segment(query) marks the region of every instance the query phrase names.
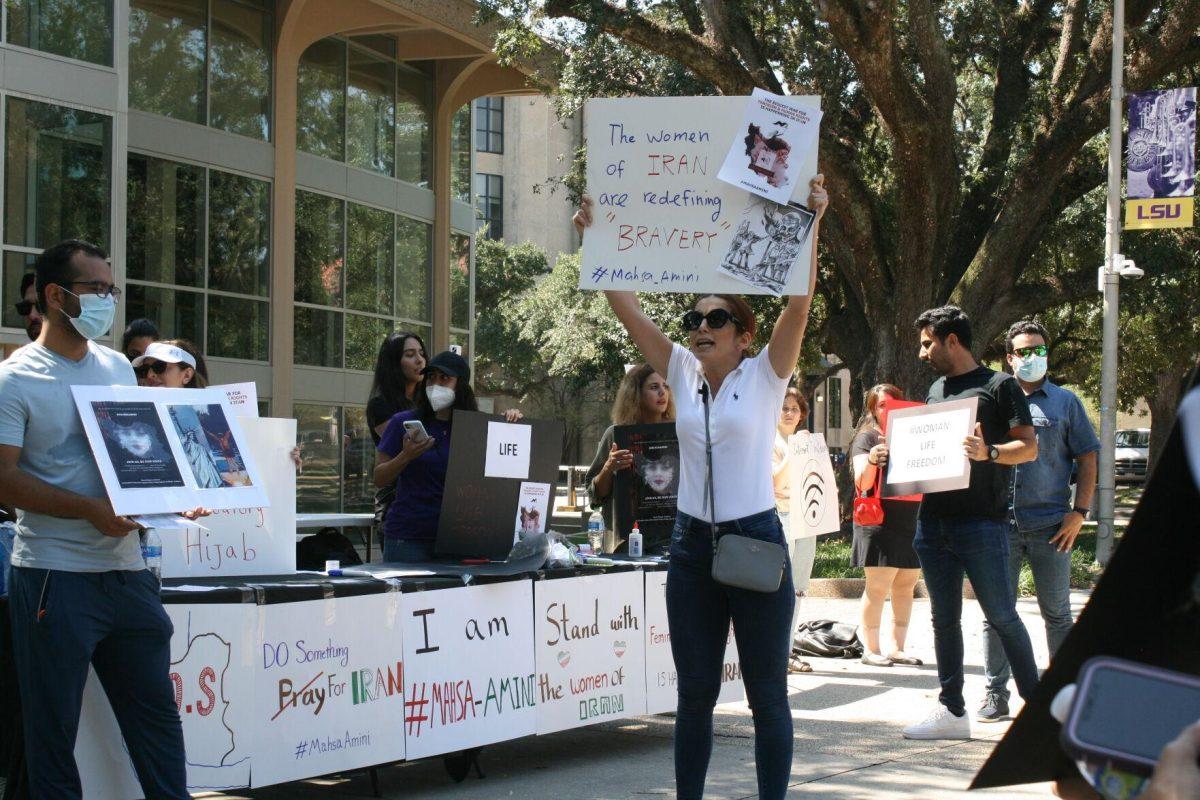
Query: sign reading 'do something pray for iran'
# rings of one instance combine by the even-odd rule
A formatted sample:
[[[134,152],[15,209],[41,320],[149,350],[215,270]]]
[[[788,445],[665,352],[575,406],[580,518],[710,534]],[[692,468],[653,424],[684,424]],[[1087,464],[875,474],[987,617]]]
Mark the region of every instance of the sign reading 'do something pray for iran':
[[[777,204],[717,178],[732,142],[747,135],[742,126],[749,97],[671,97],[651,98],[593,99],[587,103],[586,136],[588,145],[587,186],[594,203],[592,224],[584,238],[580,289],[771,294],[807,294],[809,278],[811,214],[806,210]],[[791,151],[788,170],[793,202],[805,202],[817,167],[815,138]],[[797,96],[788,99],[819,112],[819,97]]]

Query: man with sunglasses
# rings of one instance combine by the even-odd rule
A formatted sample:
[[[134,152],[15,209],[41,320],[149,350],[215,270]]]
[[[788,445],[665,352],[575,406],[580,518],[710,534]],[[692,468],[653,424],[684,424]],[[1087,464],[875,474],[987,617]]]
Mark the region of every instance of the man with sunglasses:
[[[144,567],[134,521],[113,513],[70,392],[73,385],[135,385],[133,369],[122,354],[94,342],[110,330],[119,293],[104,252],[92,244],[70,239],[45,250],[35,262],[37,306],[44,320],[38,338],[0,364],[0,500],[19,509],[9,588],[9,607],[21,701],[30,797],[77,798],[82,795],[74,748],[89,665],[95,668],[114,711],[145,797],[188,799],[181,725],[169,676],[171,623],[160,601],[158,580]]]
[[[1010,585],[1015,596],[1022,561],[1028,556],[1051,658],[1073,627],[1070,600],[1071,550],[1090,508],[1096,484],[1099,440],[1078,396],[1046,379],[1049,336],[1042,325],[1025,319],[1012,325],[1006,334],[1007,361],[1027,399],[1038,438],[1038,459],[1014,467],[1009,568]],[[1009,719],[1007,684],[1012,671],[995,632],[986,621],[984,651],[988,693],[975,718],[984,723]],[[1073,503],[1070,488],[1073,470],[1077,472],[1077,489]]]
[[[28,273],[22,276],[20,287],[21,299],[14,304],[17,313],[23,318],[28,337],[32,341],[38,339],[42,326],[42,316],[37,307],[36,300],[35,273]]]

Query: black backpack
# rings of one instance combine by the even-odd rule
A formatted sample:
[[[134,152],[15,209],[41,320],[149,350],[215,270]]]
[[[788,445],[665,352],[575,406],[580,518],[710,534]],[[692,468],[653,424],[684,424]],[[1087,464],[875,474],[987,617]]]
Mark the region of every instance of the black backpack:
[[[828,620],[817,620],[801,624],[793,643],[793,653],[801,656],[812,657],[847,658],[860,658],[864,652],[863,645],[857,636],[857,626]]]
[[[317,534],[306,537],[296,544],[297,570],[323,571],[327,560],[338,560],[343,567],[361,565],[362,561],[349,539],[336,528],[329,527],[320,529]]]

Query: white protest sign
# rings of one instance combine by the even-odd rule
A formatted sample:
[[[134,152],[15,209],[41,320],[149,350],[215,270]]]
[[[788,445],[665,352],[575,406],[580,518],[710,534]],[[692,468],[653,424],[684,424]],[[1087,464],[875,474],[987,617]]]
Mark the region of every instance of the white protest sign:
[[[257,390],[255,382],[244,382],[246,383],[216,385],[208,388],[219,390],[224,392],[230,407],[238,417],[259,417]]]
[[[401,610],[405,655],[407,701],[403,721],[407,758],[421,758],[535,734],[537,717],[531,581],[523,580],[480,586],[404,593]],[[392,722],[399,734],[399,718]]]
[[[259,466],[270,505],[266,508],[246,508],[218,510],[204,520],[204,527],[188,527],[163,533],[163,576],[169,578],[227,575],[255,575],[288,574],[296,572],[296,468],[290,454],[296,443],[297,422],[293,419],[261,418],[255,417],[240,420],[248,451]]]
[[[403,647],[399,622],[400,592],[389,593],[262,606],[262,638],[255,660],[254,762],[251,782],[254,788],[312,776],[364,767],[404,759],[404,735],[399,723],[404,713]]]
[[[677,707],[677,675],[671,651],[669,622],[667,614],[665,592],[667,571],[645,572],[646,622],[646,663],[647,713],[654,714],[675,711]],[[738,702],[744,700],[745,693],[732,625],[729,632],[721,672],[721,686],[718,703]]]
[[[970,462],[963,451],[963,440],[974,431],[978,399],[974,397],[967,399],[889,410],[887,440],[889,453],[886,478],[883,487],[883,496],[924,494],[967,488],[970,483]]]
[[[507,478],[528,480],[531,451],[532,426],[490,421],[487,425],[487,436],[484,477],[493,478]]]
[[[796,188],[791,161],[792,151],[801,154],[815,148],[821,114],[801,97],[779,96],[755,87],[751,98],[745,102],[742,123],[732,141],[718,176],[722,180],[763,197],[777,204],[787,204]]]
[[[717,178],[730,144],[739,133],[748,97],[670,97],[648,98],[592,99],[586,104],[587,190],[594,200],[593,223],[584,237],[580,289],[771,294],[807,294],[812,243],[804,244],[809,228],[801,211],[772,203]],[[788,173],[794,182],[793,201],[805,202],[817,167],[815,140],[808,147],[791,150]],[[819,97],[798,96],[789,99],[817,113]],[[719,272],[726,261],[732,266]]]
[[[789,530],[786,535],[791,540],[840,531],[840,508],[836,483],[828,448],[823,434],[800,431],[788,438],[788,461],[790,496]]]
[[[536,581],[534,612],[538,692],[537,733],[543,734],[646,713],[644,598],[643,576],[639,570],[622,573]]]

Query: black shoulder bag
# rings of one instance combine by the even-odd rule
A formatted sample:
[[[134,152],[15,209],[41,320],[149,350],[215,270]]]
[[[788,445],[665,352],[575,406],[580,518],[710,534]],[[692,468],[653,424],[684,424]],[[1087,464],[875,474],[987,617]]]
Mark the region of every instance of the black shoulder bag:
[[[710,509],[713,556],[711,573],[714,580],[724,585],[758,592],[773,593],[779,589],[787,559],[785,549],[779,544],[763,541],[750,537],[728,533],[718,539],[713,482],[712,446],[709,419],[709,393],[707,384],[703,382],[700,391],[704,408],[707,468],[706,499]]]

